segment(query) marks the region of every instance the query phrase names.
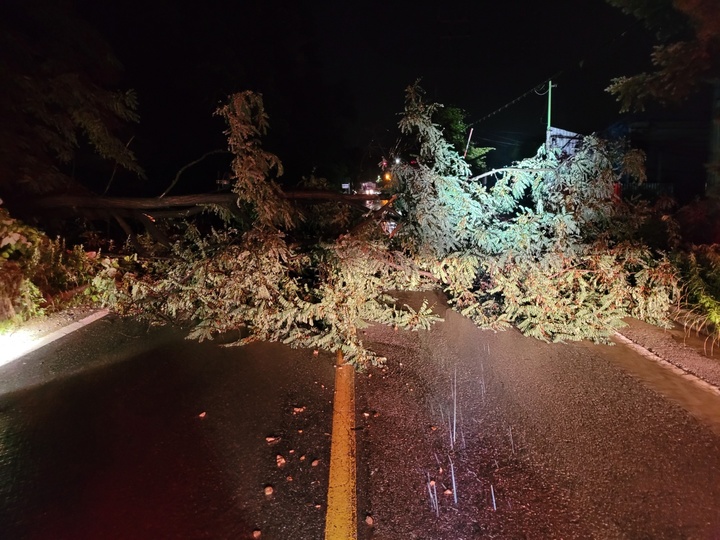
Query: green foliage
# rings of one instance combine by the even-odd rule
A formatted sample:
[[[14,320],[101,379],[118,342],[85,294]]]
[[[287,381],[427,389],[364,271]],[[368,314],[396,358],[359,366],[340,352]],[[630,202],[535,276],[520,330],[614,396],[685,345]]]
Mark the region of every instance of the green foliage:
[[[431,120],[440,106],[424,102],[422,89],[415,85],[407,88],[405,113],[399,124],[402,133],[416,138],[420,146],[417,166],[404,163],[393,166],[392,175],[400,180],[399,190],[400,198],[398,206],[404,216],[403,238],[407,240],[403,247],[415,254],[423,256],[440,257],[461,247],[462,239],[457,233],[464,228],[463,219],[469,213],[473,214],[477,209],[475,202],[467,196],[462,182],[471,176],[471,168],[444,137],[439,126]]]
[[[442,138],[439,127],[430,121],[435,106],[425,104],[416,87],[408,89],[407,109],[400,128],[419,137],[423,161],[416,167],[401,165],[394,171],[401,183],[405,215],[410,223],[404,227],[398,241],[417,255],[441,259],[432,270],[445,286],[452,305],[481,326],[498,327],[512,325],[531,336],[550,341],[587,338],[603,342],[627,315],[658,324],[666,324],[669,305],[679,297],[676,274],[664,256],[651,253],[634,239],[648,212],[613,199],[613,186],[625,174],[642,181],[641,155],[593,137],[586,137],[577,153],[567,159],[542,147],[537,155],[496,173],[490,188],[472,177],[458,154]]]
[[[0,208],[0,321],[24,320],[43,315],[48,308],[56,309],[65,303],[55,301],[61,293],[88,284],[94,275],[97,264],[94,253],[92,259],[80,245],[68,250],[61,239],[51,240],[42,232],[11,217],[5,208]]]
[[[715,342],[720,340],[720,246],[716,244],[708,245],[693,246],[689,249],[676,252],[674,261],[681,273],[685,290],[685,306],[689,312],[686,322],[691,329],[707,332]]]
[[[369,254],[375,247],[364,242],[348,240],[331,245],[320,245],[302,253],[287,246],[283,233],[269,229],[248,231],[239,237],[235,231],[214,231],[209,237],[202,237],[190,226],[186,241],[176,244],[173,260],[145,261],[132,272],[125,272],[117,287],[106,288],[106,301],[116,306],[124,314],[160,322],[182,323],[191,326],[189,337],[201,340],[236,331],[243,332],[237,344],[245,344],[256,340],[281,342],[297,347],[335,351],[341,350],[348,361],[360,366],[378,362],[376,355],[364,347],[359,330],[369,321],[397,325],[406,328],[426,328],[436,319],[427,305],[418,311],[396,309],[385,287],[408,288],[408,274],[385,264]],[[114,267],[106,276],[113,279],[117,276]]]
[[[280,177],[283,172],[282,165],[277,156],[263,150],[260,143],[260,137],[265,134],[268,126],[268,120],[265,112],[261,95],[250,92],[244,92],[232,95],[227,104],[217,110],[216,115],[222,116],[228,124],[227,134],[229,145],[229,149],[235,156],[232,163],[233,175],[233,191],[238,197],[238,205],[245,203],[250,204],[260,226],[291,228],[295,217],[289,203],[283,199],[281,191],[277,183],[271,180],[273,173]]]

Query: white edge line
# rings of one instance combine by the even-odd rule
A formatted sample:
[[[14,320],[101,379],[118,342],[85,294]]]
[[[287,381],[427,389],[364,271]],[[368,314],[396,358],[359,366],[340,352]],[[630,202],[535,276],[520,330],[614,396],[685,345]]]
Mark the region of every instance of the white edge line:
[[[720,396],[720,388],[708,382],[664,359],[621,334],[615,331],[614,336],[620,341],[643,356],[658,363],[665,368],[670,370],[677,375],[698,386],[719,396]]]
[[[29,347],[23,350],[23,356],[45,346],[52,342],[65,336],[108,315],[110,311],[107,309],[102,309],[78,321],[53,332],[36,341]]]

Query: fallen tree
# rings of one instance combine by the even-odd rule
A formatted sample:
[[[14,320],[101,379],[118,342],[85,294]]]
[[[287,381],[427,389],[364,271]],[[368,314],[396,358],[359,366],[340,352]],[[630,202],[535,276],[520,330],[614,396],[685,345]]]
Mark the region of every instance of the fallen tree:
[[[452,306],[484,328],[516,327],[524,333],[548,341],[590,339],[604,343],[627,315],[665,325],[669,307],[679,294],[675,272],[663,254],[639,243],[633,235],[648,213],[641,207],[631,207],[614,197],[613,185],[623,177],[642,176],[641,155],[589,136],[576,154],[567,158],[543,146],[537,155],[494,174],[491,182],[483,183],[472,177],[470,168],[431,120],[438,105],[425,103],[419,86],[409,87],[401,131],[414,140],[419,151],[414,163],[402,162],[393,166],[395,193],[388,204],[399,223],[390,235],[380,227],[388,212],[368,213],[351,218],[328,210],[302,215],[272,178],[282,170],[279,158],[261,149],[260,138],[268,126],[260,96],[247,92],[234,95],[218,112],[227,121],[229,148],[233,155],[233,194],[237,208],[250,217],[226,227],[202,230],[190,223],[183,238],[171,244],[171,257],[105,261],[106,269],[94,281],[107,303],[123,314],[158,322],[188,325],[191,338],[206,339],[231,331],[240,332],[239,345],[256,340],[278,341],[297,347],[341,350],[349,361],[361,366],[381,360],[363,344],[361,330],[367,324],[384,324],[413,329],[426,328],[438,319],[426,304],[417,311],[399,304],[389,291],[441,288]]]

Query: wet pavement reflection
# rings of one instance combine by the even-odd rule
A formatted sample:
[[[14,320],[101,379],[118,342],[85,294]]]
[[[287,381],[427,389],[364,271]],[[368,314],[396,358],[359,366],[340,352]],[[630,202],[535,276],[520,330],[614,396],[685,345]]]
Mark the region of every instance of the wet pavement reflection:
[[[61,343],[26,357],[21,364],[0,369],[0,520],[3,539],[40,539],[251,538],[254,530],[260,530],[263,538],[317,538],[322,536],[331,422],[333,373],[332,359],[271,344],[255,344],[242,348],[222,348],[213,343],[199,345],[163,331],[146,332],[131,324],[117,322],[77,332]],[[43,362],[47,383],[31,377],[32,386],[20,387],[12,382],[23,379],[23,368],[31,371]],[[77,357],[92,357],[93,368],[83,370]],[[279,471],[276,457],[284,453],[288,463]],[[267,498],[263,488],[274,485],[274,494]],[[108,361],[96,359],[107,353]],[[265,439],[274,436],[273,445]]]

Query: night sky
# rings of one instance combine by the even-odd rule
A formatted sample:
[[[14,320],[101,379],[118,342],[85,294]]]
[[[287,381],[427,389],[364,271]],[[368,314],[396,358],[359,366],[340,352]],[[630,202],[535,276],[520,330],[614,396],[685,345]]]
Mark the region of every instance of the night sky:
[[[652,38],[637,21],[600,0],[578,0],[420,3],[414,2],[279,2],[275,0],[228,1],[108,0],[100,2],[78,0],[78,13],[100,31],[125,67],[123,86],[138,90],[141,119],[134,147],[148,173],[150,190],[166,185],[180,167],[214,148],[226,148],[222,121],[212,112],[231,93],[249,89],[263,94],[270,118],[270,132],[265,146],[279,155],[287,170],[285,177],[290,182],[314,170],[333,181],[376,176],[375,166],[396,140],[398,115],[403,109],[404,89],[418,77],[430,100],[466,109],[476,144],[497,147],[489,162],[494,165],[532,155],[542,142],[547,116],[547,97],[532,89],[554,76],[553,126],[585,133],[602,131],[619,118],[617,102],[604,91],[611,77],[635,73],[647,67]],[[217,160],[192,173],[192,190],[211,190],[223,164]],[[503,107],[523,95],[514,105]]]

